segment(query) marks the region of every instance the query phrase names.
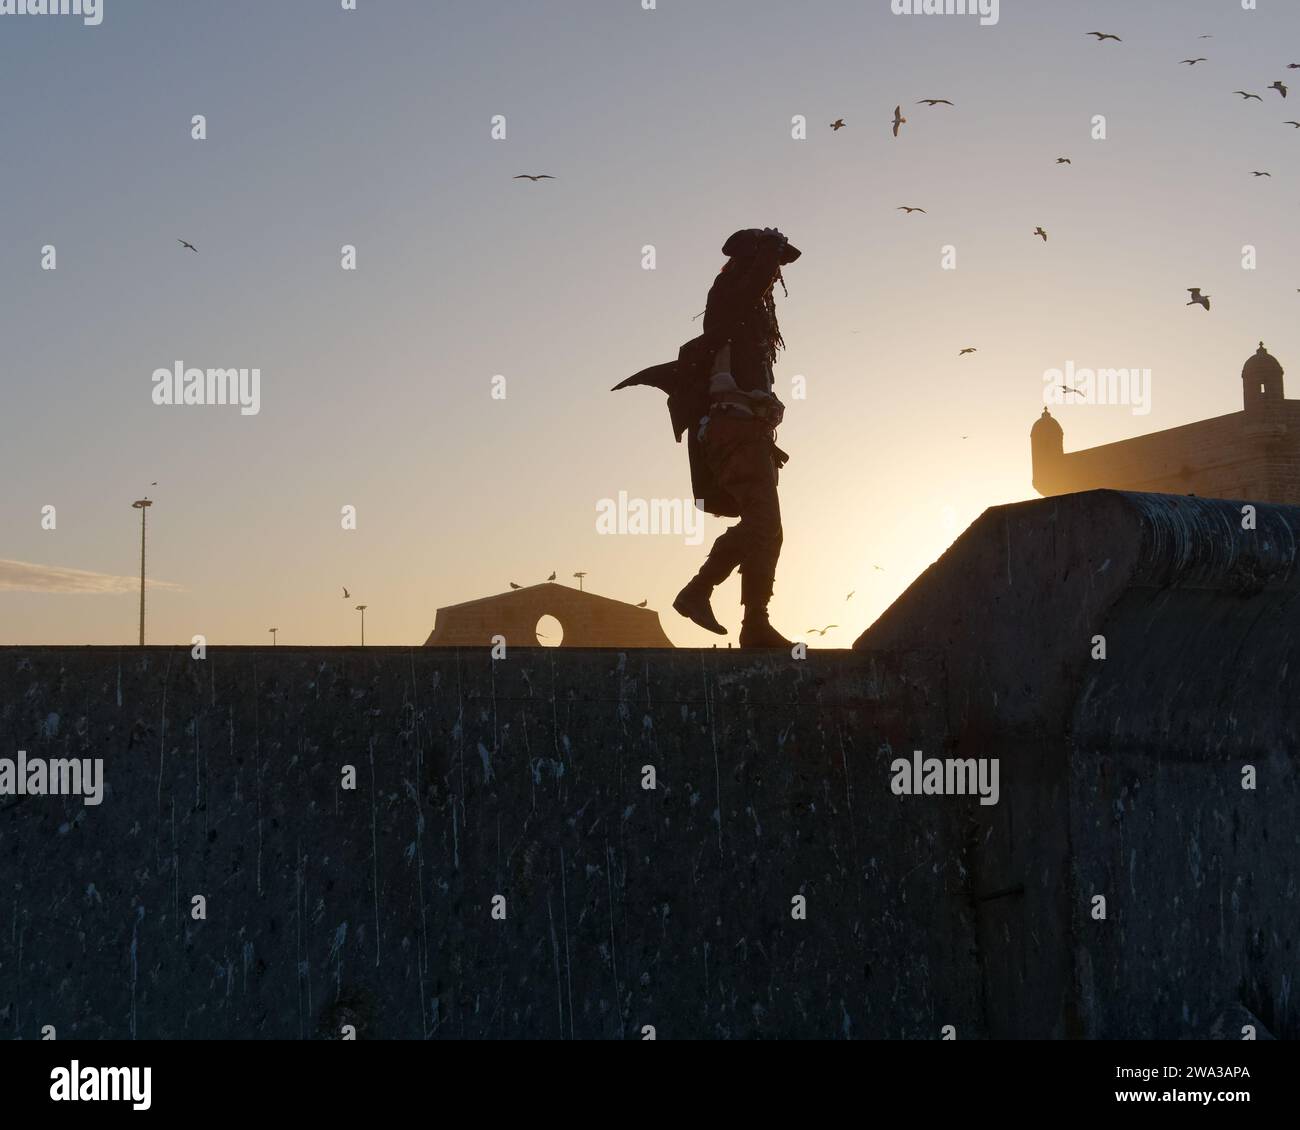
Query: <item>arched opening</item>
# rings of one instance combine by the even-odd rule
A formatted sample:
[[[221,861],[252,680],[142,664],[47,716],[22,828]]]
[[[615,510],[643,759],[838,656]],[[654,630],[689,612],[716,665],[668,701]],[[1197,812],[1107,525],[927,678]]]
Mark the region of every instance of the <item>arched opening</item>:
[[[561,645],[564,633],[560,621],[552,615],[547,614],[542,616],[537,623],[535,631],[539,645],[549,647],[557,647]]]

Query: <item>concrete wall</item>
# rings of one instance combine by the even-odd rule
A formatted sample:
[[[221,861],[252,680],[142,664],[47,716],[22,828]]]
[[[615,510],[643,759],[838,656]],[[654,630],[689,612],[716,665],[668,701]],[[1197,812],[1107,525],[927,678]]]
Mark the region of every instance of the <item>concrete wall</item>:
[[[1024,894],[981,905],[976,925],[982,952],[995,956],[988,1020],[993,1030],[1016,1030],[1041,996],[1067,986],[1062,1007],[1078,1034],[1090,1036],[1205,1036],[1225,1010],[1246,1008],[1278,1036],[1300,1036],[1300,1005],[1294,993],[1300,930],[1294,902],[1300,871],[1300,507],[1258,507],[1255,530],[1243,529],[1240,503],[1099,491],[990,510],[861,637],[858,647],[890,648],[902,639],[943,653],[949,692],[948,730],[964,749],[1000,750],[1010,760],[1001,805],[977,811],[987,845],[976,863],[1008,888],[1023,883]],[[1091,917],[1096,895],[1106,898],[1106,920]],[[1247,765],[1257,773],[1255,790],[1241,788]],[[1105,659],[1093,659],[1096,637],[1105,638]]]
[[[306,1037],[334,1035],[347,1022],[369,1037],[637,1037],[648,1023],[663,1037],[841,1036],[934,1037],[945,1023],[970,1036],[983,1031],[971,922],[962,897],[968,805],[943,798],[897,799],[887,791],[889,751],[941,745],[941,709],[929,692],[928,666],[915,656],[815,653],[805,662],[724,650],[611,652],[528,648],[494,664],[481,649],[213,648],[201,662],[181,648],[0,648],[0,742],[7,754],[104,757],[109,794],[98,808],[71,798],[0,798],[0,1032],[33,1039],[49,1023],[64,1037]],[[208,921],[190,920],[192,894],[207,896]],[[339,789],[344,764],[358,767],[357,791]],[[490,918],[493,895],[506,895],[506,921]],[[793,895],[807,898],[807,921],[791,919]],[[642,766],[656,766],[657,789],[642,789]]]
[[[1255,531],[1243,530],[1238,506],[1212,500],[1097,492],[989,510],[847,653],[522,648],[494,662],[485,648],[212,648],[202,660],[179,648],[0,648],[0,756],[104,758],[108,795],[97,808],[72,797],[0,796],[0,1032],[32,1039],[49,1023],[64,1037],[334,1037],[349,1023],[364,1037],[639,1038],[644,1024],[668,1037],[937,1037],[950,1024],[960,1038],[1239,1037],[1239,1015],[1286,1039],[1300,1035],[1295,892],[1300,886],[1300,595],[1296,594],[1300,509],[1261,506]],[[999,758],[1001,794],[996,807],[967,796],[894,796],[890,762],[919,748],[928,756]],[[207,921],[189,916],[194,894],[207,897]],[[346,765],[357,769],[356,790],[340,788]],[[492,919],[493,896],[505,896],[506,920]],[[642,789],[643,766],[654,766],[658,788]],[[1091,658],[1095,635],[1106,636],[1106,659]],[[806,898],[806,920],[791,917],[793,897]],[[1106,919],[1092,917],[1094,896],[1106,897]],[[1258,788],[1240,788],[1248,764]]]

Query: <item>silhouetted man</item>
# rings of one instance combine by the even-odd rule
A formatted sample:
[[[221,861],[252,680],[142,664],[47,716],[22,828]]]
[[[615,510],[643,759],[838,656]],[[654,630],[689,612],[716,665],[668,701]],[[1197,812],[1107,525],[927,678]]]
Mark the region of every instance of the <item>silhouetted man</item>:
[[[783,342],[776,315],[773,290],[783,267],[801,255],[778,230],[770,229],[737,231],[722,247],[728,258],[709,291],[704,319],[704,341],[711,356],[707,372],[707,412],[694,427],[692,459],[704,461],[694,476],[711,478],[715,491],[698,494],[712,514],[738,515],[741,520],[718,537],[701,569],[673,601],[676,611],[718,635],[727,632],[714,616],[710,603],[711,591],[739,568],[744,617],[739,640],[741,647],[790,647],[792,643],[773,628],[767,614],[783,537],[777,489],[778,471],[788,457],[775,446],[775,431],[783,419],[784,406],[773,392],[773,363]],[[709,503],[709,493],[722,502]]]

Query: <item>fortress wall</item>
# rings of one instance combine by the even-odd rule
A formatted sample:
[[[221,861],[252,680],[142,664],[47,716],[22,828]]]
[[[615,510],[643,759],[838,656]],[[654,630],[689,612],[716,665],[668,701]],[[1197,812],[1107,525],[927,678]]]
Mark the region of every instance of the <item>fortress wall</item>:
[[[103,757],[108,794],[97,808],[70,797],[0,797],[0,1029],[30,1039],[52,1023],[61,1037],[232,1038],[335,1036],[349,1022],[365,1037],[638,1037],[647,1023],[663,1037],[840,1036],[935,1037],[944,1023],[971,1037],[984,1032],[970,914],[959,896],[971,803],[963,797],[896,798],[887,790],[892,753],[944,744],[933,662],[914,655],[812,653],[806,661],[723,650],[627,652],[523,648],[493,664],[484,649],[213,648],[199,661],[183,648],[0,648],[0,737],[5,755]],[[191,920],[192,895],[207,896],[207,921]],[[356,791],[339,788],[344,764],[357,767]],[[807,920],[791,919],[793,896],[807,898]],[[506,921],[490,917],[495,894],[506,896]],[[656,767],[657,789],[641,788],[644,765]]]
[[[1090,1034],[1107,1035],[1141,1029],[1155,1012],[1184,1016],[1188,1030],[1205,1030],[1224,1001],[1242,1004],[1276,1035],[1300,1036],[1300,1011],[1294,993],[1299,920],[1294,893],[1300,886],[1300,715],[1297,680],[1299,611],[1295,590],[1277,589],[1231,600],[1211,589],[1141,589],[1128,593],[1104,618],[1109,657],[1086,677],[1070,725],[1070,821],[1075,884],[1081,895],[1105,894],[1109,919],[1098,923],[1077,912],[1075,928],[1082,1008]],[[1241,788],[1247,766],[1257,775],[1256,789]],[[1151,984],[1150,965],[1160,968],[1159,981]],[[1239,1024],[1226,1038],[1240,1038]]]
[[[1300,508],[1263,505],[1249,534],[1232,502],[1100,491],[990,509],[846,652],[764,653],[718,650],[515,649],[494,663],[483,648],[212,648],[201,661],[182,648],[0,648],[0,756],[103,757],[108,791],[97,808],[72,797],[0,796],[0,1030],[30,1039],[51,1023],[62,1037],[334,1037],[349,1023],[364,1037],[639,1037],[644,1024],[666,1037],[936,1037],[950,1023],[961,1037],[1223,1037],[1222,1016],[1248,1009],[1274,1036],[1300,1036],[1300,999],[1294,991],[1300,775],[1300,597],[1297,593]],[[931,757],[999,759],[998,804],[967,796],[895,796],[891,763],[916,749]],[[192,895],[207,897],[207,920],[190,917]],[[356,790],[339,787],[345,765],[356,766]],[[657,789],[642,789],[643,766],[655,767]],[[494,895],[506,897],[505,921],[492,919]],[[806,920],[790,916],[794,896],[806,898]],[[1240,788],[1247,763],[1258,787]]]
[[[1069,483],[1068,490],[1085,490],[1106,488],[1166,490],[1170,493],[1209,493],[1209,483],[1220,483],[1238,497],[1247,479],[1261,471],[1258,444],[1244,431],[1245,413],[1234,414],[1063,455],[1061,475]]]
[[[893,647],[901,638],[943,652],[950,689],[949,731],[968,745],[974,735],[1014,756],[1002,803],[984,819],[995,830],[979,862],[1003,890],[1022,882],[1026,890],[978,906],[977,929],[986,964],[1001,940],[1002,969],[988,975],[1010,1000],[1027,1000],[1063,975],[1073,983],[1064,1014],[1089,1037],[1206,1036],[1224,1009],[1246,1007],[1279,1037],[1300,1035],[1300,1002],[1293,991],[1300,919],[1293,911],[1300,851],[1300,507],[1259,506],[1257,530],[1242,531],[1239,505],[1219,500],[1097,491],[992,509],[978,521],[857,641],[860,648]],[[1072,954],[1063,972],[1042,967],[1053,946],[1041,944],[1041,928],[1058,926]],[[992,1001],[988,1021],[995,1031],[1016,1023]],[[1096,895],[1107,898],[1106,920],[1092,918]],[[1246,765],[1255,766],[1257,788],[1241,788]],[[1105,637],[1105,659],[1092,658],[1096,636]]]
[[[1101,489],[1117,489],[1284,502],[1300,501],[1300,399],[1274,404],[1263,418],[1271,424],[1261,432],[1257,421],[1248,413],[1240,412],[1075,452],[1068,452],[1057,459],[1035,464],[1035,479],[1056,494]],[[1283,431],[1270,430],[1272,424],[1280,425]]]

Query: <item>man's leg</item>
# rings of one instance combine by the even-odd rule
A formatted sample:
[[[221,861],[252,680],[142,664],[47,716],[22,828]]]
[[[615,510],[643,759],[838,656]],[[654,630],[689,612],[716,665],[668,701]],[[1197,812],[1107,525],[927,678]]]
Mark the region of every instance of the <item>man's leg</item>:
[[[696,575],[677,596],[673,604],[675,610],[698,625],[717,634],[726,634],[726,629],[717,620],[711,608],[710,600],[713,589],[725,581],[744,559],[749,549],[747,534],[741,521],[722,533],[715,541],[705,561]],[[749,439],[753,430],[752,423],[721,415],[711,421],[704,442],[704,454],[713,477],[724,489],[731,491],[734,484],[729,479],[729,468],[733,468],[733,456]]]
[[[789,648],[793,644],[770,625],[768,607],[773,591],[775,573],[783,540],[776,471],[770,434],[758,429],[753,439],[736,452],[728,487],[740,504],[742,518],[737,528],[743,548],[741,594],[744,616],[739,642],[741,647]]]
[[[745,549],[744,540],[738,525],[729,528],[716,539],[707,558],[696,575],[677,596],[673,604],[675,610],[700,626],[717,634],[726,634],[726,629],[718,622],[711,609],[710,598],[713,589],[726,580],[743,559]]]

